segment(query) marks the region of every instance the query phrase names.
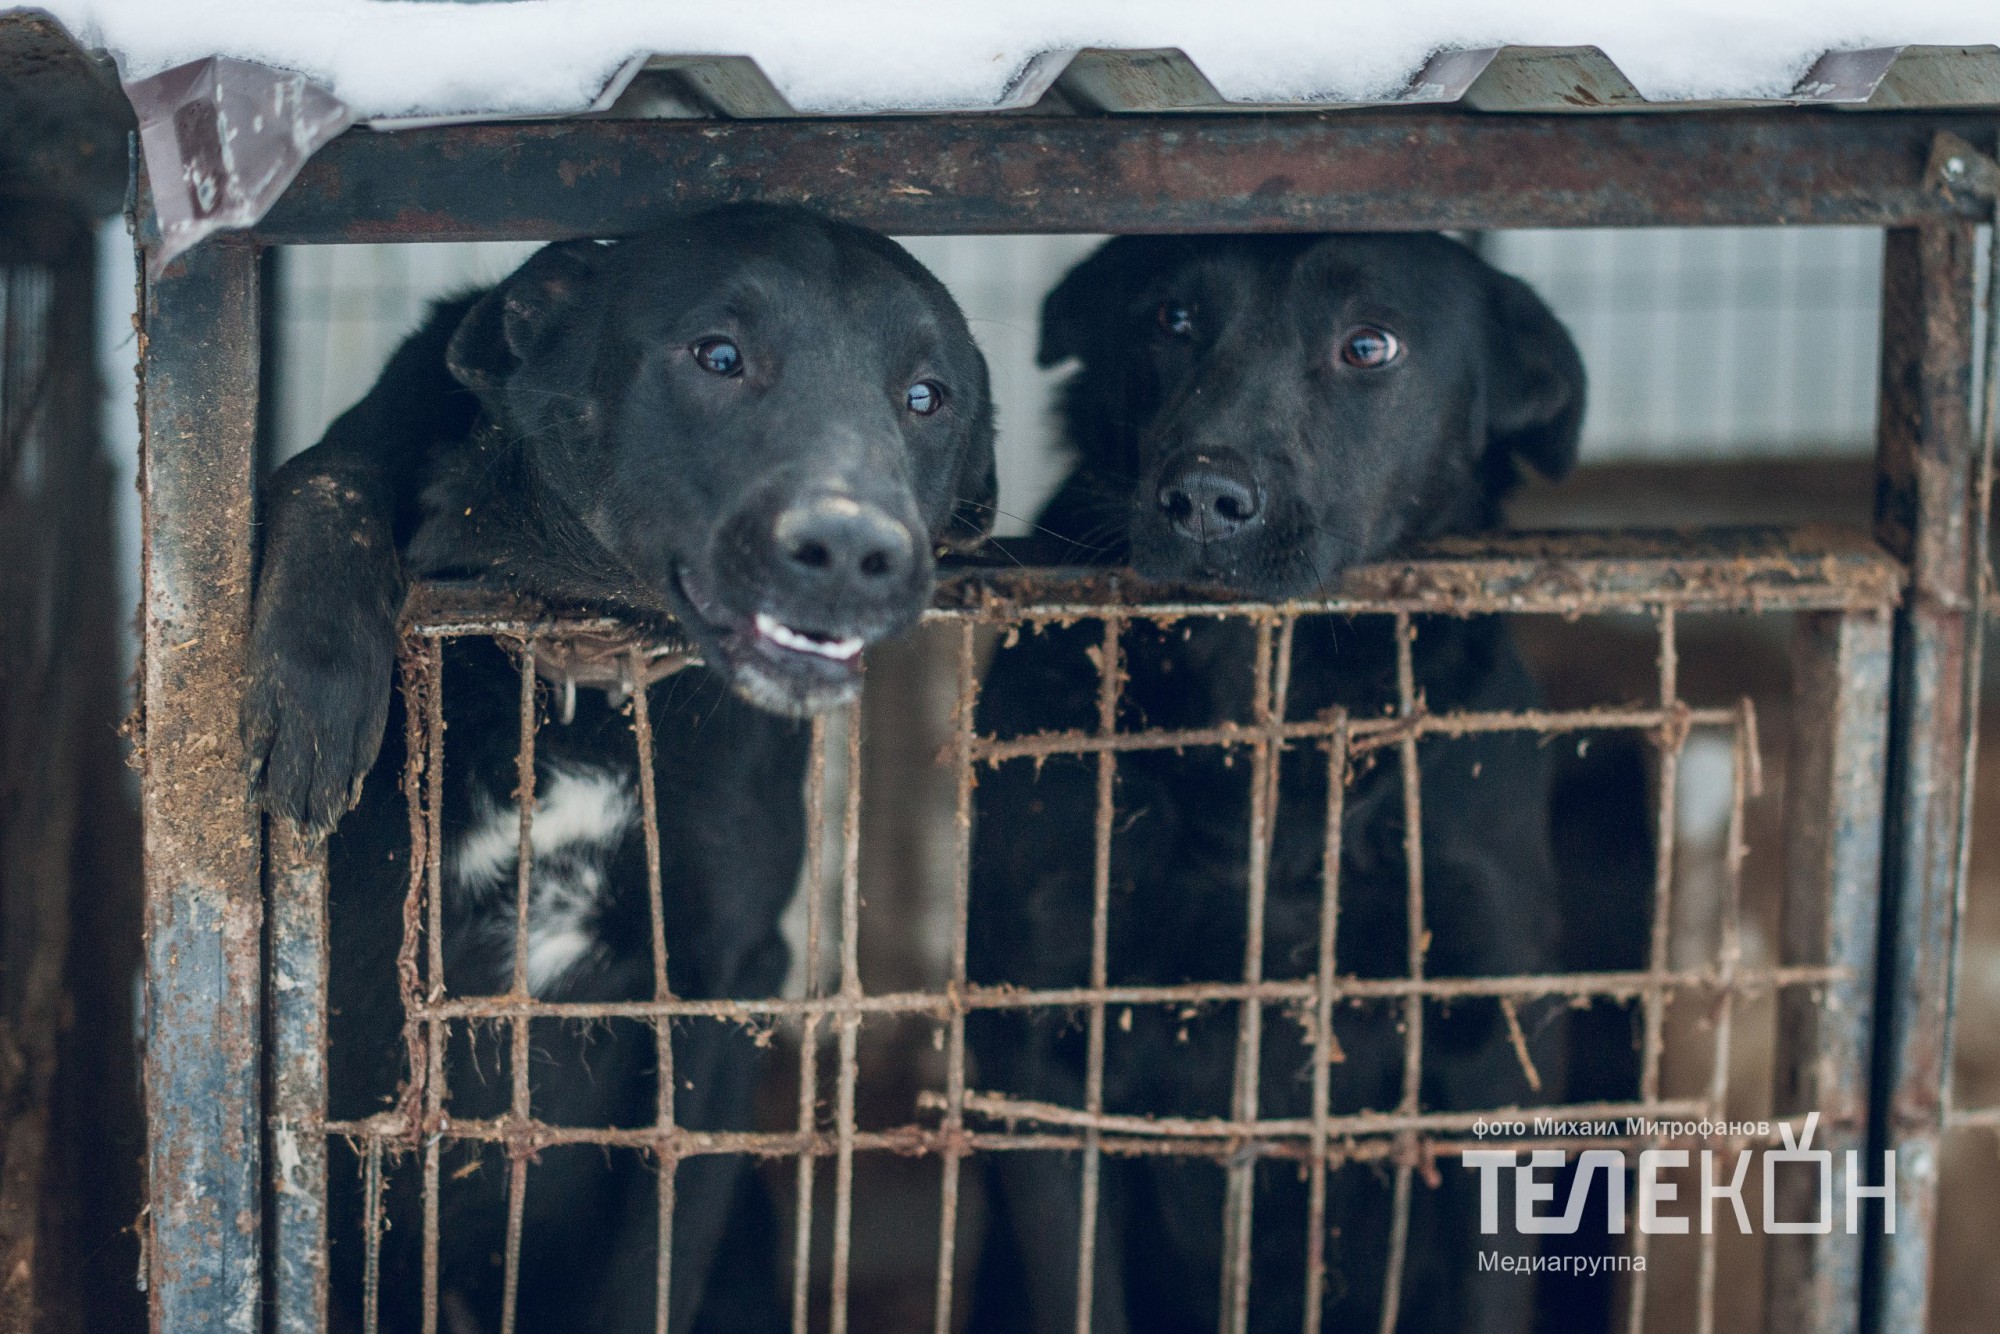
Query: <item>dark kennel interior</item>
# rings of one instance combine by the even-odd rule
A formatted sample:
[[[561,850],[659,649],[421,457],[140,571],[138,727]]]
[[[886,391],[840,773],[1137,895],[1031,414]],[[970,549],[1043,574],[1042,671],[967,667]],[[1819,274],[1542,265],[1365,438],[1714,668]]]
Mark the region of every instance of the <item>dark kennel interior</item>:
[[[130,608],[121,607],[113,524],[114,471],[97,426],[102,382],[95,341],[101,284],[94,227],[125,200],[128,113],[112,75],[80,53],[45,15],[0,15],[0,1331],[67,1330],[117,1325],[138,1309],[126,1281],[137,1258],[129,1234],[143,1148],[132,1037],[131,979],[137,965],[140,899],[137,811],[116,731],[123,708],[117,642]]]

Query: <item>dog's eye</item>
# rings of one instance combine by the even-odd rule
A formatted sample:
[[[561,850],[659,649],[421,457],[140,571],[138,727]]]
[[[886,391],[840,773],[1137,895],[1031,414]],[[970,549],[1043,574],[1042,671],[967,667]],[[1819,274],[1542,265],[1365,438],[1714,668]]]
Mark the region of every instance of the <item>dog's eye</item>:
[[[742,370],[742,359],[740,351],[736,344],[726,338],[710,338],[699,343],[692,349],[693,357],[702,368],[717,375],[734,376]]]
[[[906,392],[906,404],[909,410],[919,415],[931,415],[941,406],[943,398],[942,388],[932,382],[925,381],[912,384]]]
[[[1348,332],[1343,340],[1340,351],[1341,360],[1351,366],[1362,369],[1372,369],[1382,367],[1397,359],[1401,352],[1400,341],[1388,331],[1372,326],[1360,326]]]
[[[1186,303],[1175,300],[1168,300],[1160,305],[1156,313],[1157,322],[1163,331],[1176,338],[1192,338],[1194,331],[1194,309]]]

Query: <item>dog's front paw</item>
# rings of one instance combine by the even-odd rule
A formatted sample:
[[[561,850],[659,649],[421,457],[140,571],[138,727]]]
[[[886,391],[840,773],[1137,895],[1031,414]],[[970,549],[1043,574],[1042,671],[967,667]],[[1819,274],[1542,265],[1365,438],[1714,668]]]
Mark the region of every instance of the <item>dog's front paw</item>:
[[[330,617],[295,599],[278,599],[268,606],[261,598],[252,638],[243,727],[253,792],[270,814],[291,819],[310,835],[325,834],[359,798],[362,782],[377,757],[388,714],[396,648],[395,620],[372,607],[360,615],[350,602],[345,617]]]

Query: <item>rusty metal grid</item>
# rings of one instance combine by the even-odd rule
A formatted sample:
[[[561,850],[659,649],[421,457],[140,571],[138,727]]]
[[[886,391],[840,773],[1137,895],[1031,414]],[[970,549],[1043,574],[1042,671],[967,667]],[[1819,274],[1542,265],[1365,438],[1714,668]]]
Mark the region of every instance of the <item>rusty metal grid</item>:
[[[952,759],[956,798],[950,977],[935,990],[868,993],[859,974],[861,705],[849,706],[837,874],[826,875],[828,721],[813,723],[807,783],[807,959],[818,960],[837,912],[838,985],[789,1000],[683,1000],[669,993],[647,694],[633,690],[631,712],[651,894],[652,999],[613,1003],[538,1002],[528,991],[525,957],[539,700],[535,656],[579,635],[600,643],[615,624],[456,590],[418,590],[407,618],[403,672],[410,761],[405,774],[413,852],[398,970],[411,1078],[396,1108],[356,1122],[324,1120],[323,1017],[278,1000],[279,1225],[315,1244],[280,1250],[314,1262],[280,1265],[280,1329],[323,1328],[327,1137],[347,1137],[363,1165],[368,1329],[372,1329],[387,1164],[410,1157],[422,1175],[425,1331],[438,1328],[441,1156],[450,1140],[504,1145],[510,1168],[503,1334],[512,1334],[528,1163],[545,1146],[582,1143],[644,1151],[665,1167],[704,1153],[796,1160],[793,1329],[809,1330],[815,1163],[834,1162],[829,1330],[846,1331],[856,1153],[934,1156],[943,1165],[934,1316],[937,1334],[953,1329],[954,1266],[963,1164],[972,1153],[1069,1150],[1083,1162],[1077,1330],[1091,1328],[1095,1198],[1105,1155],[1168,1155],[1227,1163],[1223,1330],[1247,1329],[1255,1162],[1297,1160],[1309,1174],[1306,1330],[1319,1328],[1328,1172],[1346,1163],[1379,1162],[1394,1171],[1382,1330],[1394,1329],[1412,1193],[1437,1163],[1469,1147],[1666,1146],[1657,1135],[1569,1141],[1470,1139],[1479,1110],[1425,1111],[1418,1105],[1425,1001],[1473,997],[1497,1000],[1528,1084],[1540,1087],[1515,1007],[1536,997],[1637,1002],[1644,1019],[1639,1097],[1632,1102],[1535,1106],[1532,1114],[1567,1120],[1726,1118],[1735,1007],[1747,997],[1776,993],[1819,1013],[1829,993],[1867,993],[1873,939],[1812,961],[1747,965],[1737,924],[1746,802],[1760,782],[1755,712],[1748,702],[1700,709],[1680,697],[1676,624],[1684,611],[1787,610],[1872,628],[1879,661],[1861,671],[1861,712],[1882,712],[1887,612],[1902,583],[1899,567],[1858,538],[1768,531],[1670,540],[1629,535],[1508,538],[1353,573],[1334,598],[1278,604],[1201,602],[1106,574],[984,573],[949,581],[927,619],[950,629],[957,675]],[[1471,978],[1426,976],[1420,738],[1525,730],[1541,736],[1625,728],[1648,738],[1659,762],[1653,906],[1647,966],[1636,971]],[[1247,752],[1251,766],[1246,952],[1239,981],[1111,986],[1106,973],[1114,778],[1120,753],[1205,745]],[[967,932],[973,792],[980,769],[1008,759],[1054,755],[1097,757],[1091,977],[1087,986],[1034,991],[967,981]],[[520,677],[518,916],[512,985],[504,996],[448,997],[441,984],[442,645],[459,636],[498,637],[517,649]],[[1502,611],[1569,616],[1618,610],[1650,616],[1658,642],[1657,692],[1645,704],[1560,711],[1429,713],[1413,683],[1411,618],[1425,613]],[[1228,1118],[1139,1117],[1103,1109],[1107,1008],[1238,1003],[1236,1086]],[[1124,628],[1186,617],[1238,618],[1254,627],[1256,688],[1251,722],[1196,730],[1119,730]],[[1342,802],[1354,763],[1379,755],[1398,764],[1404,814],[1410,952],[1404,977],[1364,980],[1335,974]],[[675,1125],[668,1021],[692,1016],[799,1027],[797,1123],[786,1131],[694,1132]],[[653,1124],[632,1129],[552,1125],[532,1118],[526,1046],[532,1020],[650,1021],[662,1074]],[[976,730],[980,634],[1080,621],[1101,627],[1096,728],[999,740]],[[1667,953],[1675,858],[1674,766],[1692,728],[1726,729],[1734,756],[1720,950],[1702,967],[1672,966]],[[1309,978],[1271,981],[1261,975],[1265,869],[1283,750],[1322,752],[1329,772],[1317,962]],[[1293,629],[1301,617],[1327,613],[1392,617],[1397,628],[1397,706],[1390,716],[1286,720]],[[974,1010],[1082,1010],[1088,1022],[1088,1077],[1081,1107],[1026,1102],[967,1087],[965,1017]],[[857,1037],[866,1017],[924,1015],[944,1024],[947,1074],[905,1125],[867,1131],[856,1126]],[[1392,1110],[1330,1113],[1327,1041],[1336,1004],[1367,998],[1402,1007],[1402,1098]],[[275,850],[274,943],[295,996],[324,978],[323,873],[312,851],[289,842]],[[475,1020],[507,1024],[513,1044],[511,1108],[491,1121],[450,1116],[442,1056],[447,1025]],[[1315,1074],[1308,1117],[1261,1116],[1256,1077],[1265,1006],[1311,1007]],[[1666,1010],[1676,996],[1705,997],[1714,1021],[1707,1086],[1692,1098],[1662,1095]],[[657,1327],[667,1328],[673,1172],[660,1171]],[[1702,1235],[1695,1329],[1714,1329],[1717,1232]],[[1836,789],[1881,761],[1880,739],[1852,754],[1828,754]],[[1627,1329],[1643,1328],[1645,1271],[1630,1274]],[[1790,1058],[1799,1067],[1865,1047],[1821,1044]],[[651,645],[630,642],[629,672],[643,680]],[[1742,1135],[1672,1142],[1740,1150]],[[1843,1016],[1849,1029],[1866,1026],[1866,1003]],[[831,1084],[832,1125],[818,1109]]]

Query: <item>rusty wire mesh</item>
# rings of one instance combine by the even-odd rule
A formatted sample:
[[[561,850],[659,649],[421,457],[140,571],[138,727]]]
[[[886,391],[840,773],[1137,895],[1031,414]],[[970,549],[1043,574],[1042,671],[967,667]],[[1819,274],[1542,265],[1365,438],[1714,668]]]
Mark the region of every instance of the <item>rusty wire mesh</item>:
[[[806,1334],[817,1306],[811,1257],[815,1210],[832,1213],[826,1328],[848,1329],[856,1155],[881,1152],[935,1158],[941,1165],[933,1328],[948,1334],[966,1303],[955,1287],[966,1159],[975,1154],[1054,1150],[1080,1155],[1082,1202],[1076,1328],[1091,1329],[1096,1209],[1104,1157],[1158,1155],[1215,1161],[1226,1170],[1222,1328],[1248,1328],[1256,1163],[1292,1160],[1308,1175],[1305,1328],[1316,1331],[1325,1289],[1328,1174],[1348,1163],[1377,1163],[1394,1178],[1380,1328],[1396,1326],[1414,1188],[1444,1159],[1471,1147],[1665,1146],[1657,1132],[1592,1139],[1474,1139],[1474,1123],[1511,1108],[1427,1110],[1420,1104],[1425,1003],[1488,997],[1499,1005],[1527,1082],[1540,1087],[1517,1008],[1532,999],[1635,1004],[1642,1018],[1637,1099],[1532,1108],[1552,1120],[1680,1122],[1728,1118],[1734,1017],[1745,998],[1819,989],[1849,976],[1841,965],[1747,963],[1739,923],[1746,804],[1758,786],[1757,718],[1748,698],[1728,707],[1693,707],[1680,695],[1675,603],[1647,604],[1658,646],[1655,698],[1642,704],[1563,710],[1431,713],[1413,681],[1411,604],[1387,597],[1342,604],[1334,610],[1394,618],[1397,705],[1384,717],[1287,718],[1294,628],[1328,604],[966,602],[927,614],[951,640],[956,694],[950,757],[955,783],[948,976],[934,989],[870,993],[859,972],[861,705],[852,705],[843,729],[813,722],[807,784],[806,959],[819,960],[831,934],[839,952],[834,985],[809,966],[802,997],[679,999],[669,990],[647,692],[630,693],[651,909],[651,999],[585,1003],[536,1000],[529,991],[526,948],[533,852],[538,652],[613,629],[604,620],[433,612],[411,620],[404,654],[411,866],[398,967],[410,1079],[392,1111],[323,1127],[354,1145],[363,1170],[367,1329],[374,1329],[386,1162],[411,1157],[422,1179],[424,1329],[438,1328],[441,1160],[452,1141],[501,1145],[509,1162],[503,1334],[513,1331],[529,1161],[549,1145],[588,1144],[647,1153],[660,1165],[657,1328],[668,1328],[674,1165],[695,1155],[732,1154],[794,1161],[792,1328]],[[1656,756],[1653,889],[1646,966],[1628,971],[1488,977],[1427,976],[1420,739],[1524,731],[1541,737],[1618,730],[1642,735]],[[1245,945],[1239,980],[1114,986],[1106,968],[1114,786],[1121,754],[1200,746],[1246,753],[1251,767]],[[1056,756],[1094,757],[1096,778],[1091,967],[1087,986],[1037,990],[967,980],[973,794],[981,766]],[[442,984],[443,643],[477,634],[510,641],[520,662],[516,924],[512,987],[502,996],[452,997]],[[1103,1106],[1107,1009],[1237,1003],[1235,1088],[1227,1118],[1154,1117],[1112,1113]],[[1129,626],[1190,617],[1237,618],[1255,629],[1255,689],[1251,720],[1193,729],[1120,729],[1123,635]],[[1343,801],[1357,763],[1392,756],[1401,776],[1409,949],[1403,977],[1362,979],[1336,973]],[[699,1019],[794,1026],[798,1041],[796,1120],[789,1128],[715,1133],[676,1125],[669,1022]],[[637,1020],[653,1026],[660,1072],[652,1125],[580,1128],[532,1116],[527,1047],[536,1020]],[[975,725],[983,650],[997,630],[1095,621],[1100,624],[1095,728],[997,739]],[[1306,978],[1265,979],[1262,970],[1268,856],[1284,751],[1323,753],[1328,776],[1316,959]],[[1676,767],[1691,730],[1726,732],[1733,757],[1719,950],[1697,967],[1672,960]],[[979,1009],[1083,1013],[1089,1061],[1081,1106],[1036,1103],[968,1087],[966,1017]],[[857,1124],[858,1036],[864,1019],[921,1016],[943,1025],[945,1076],[900,1125],[868,1130]],[[1392,1109],[1333,1114],[1328,1094],[1334,1007],[1361,1000],[1401,1008],[1402,1096]],[[443,1054],[449,1024],[501,1022],[512,1036],[511,1105],[503,1116],[473,1121],[449,1113]],[[1259,1054],[1266,1006],[1312,1011],[1310,1115],[1271,1118],[1258,1107]],[[1711,1017],[1706,1085],[1694,1096],[1666,1096],[1662,1080],[1668,1009],[1676,997],[1699,997]],[[1696,1329],[1714,1328],[1718,1230],[1700,1235]],[[838,827],[827,809],[829,750],[845,744]],[[1638,1331],[1646,1314],[1644,1262],[1626,1287],[1627,1326]],[[1511,610],[1577,613],[1575,598],[1513,598]],[[831,1207],[815,1199],[816,1165],[833,1163]],[[644,680],[648,649],[632,645],[629,671]],[[1742,1149],[1743,1137],[1671,1141]],[[1634,1231],[1627,1253],[1645,1256],[1647,1235]],[[822,1114],[831,1055],[831,1125]]]

